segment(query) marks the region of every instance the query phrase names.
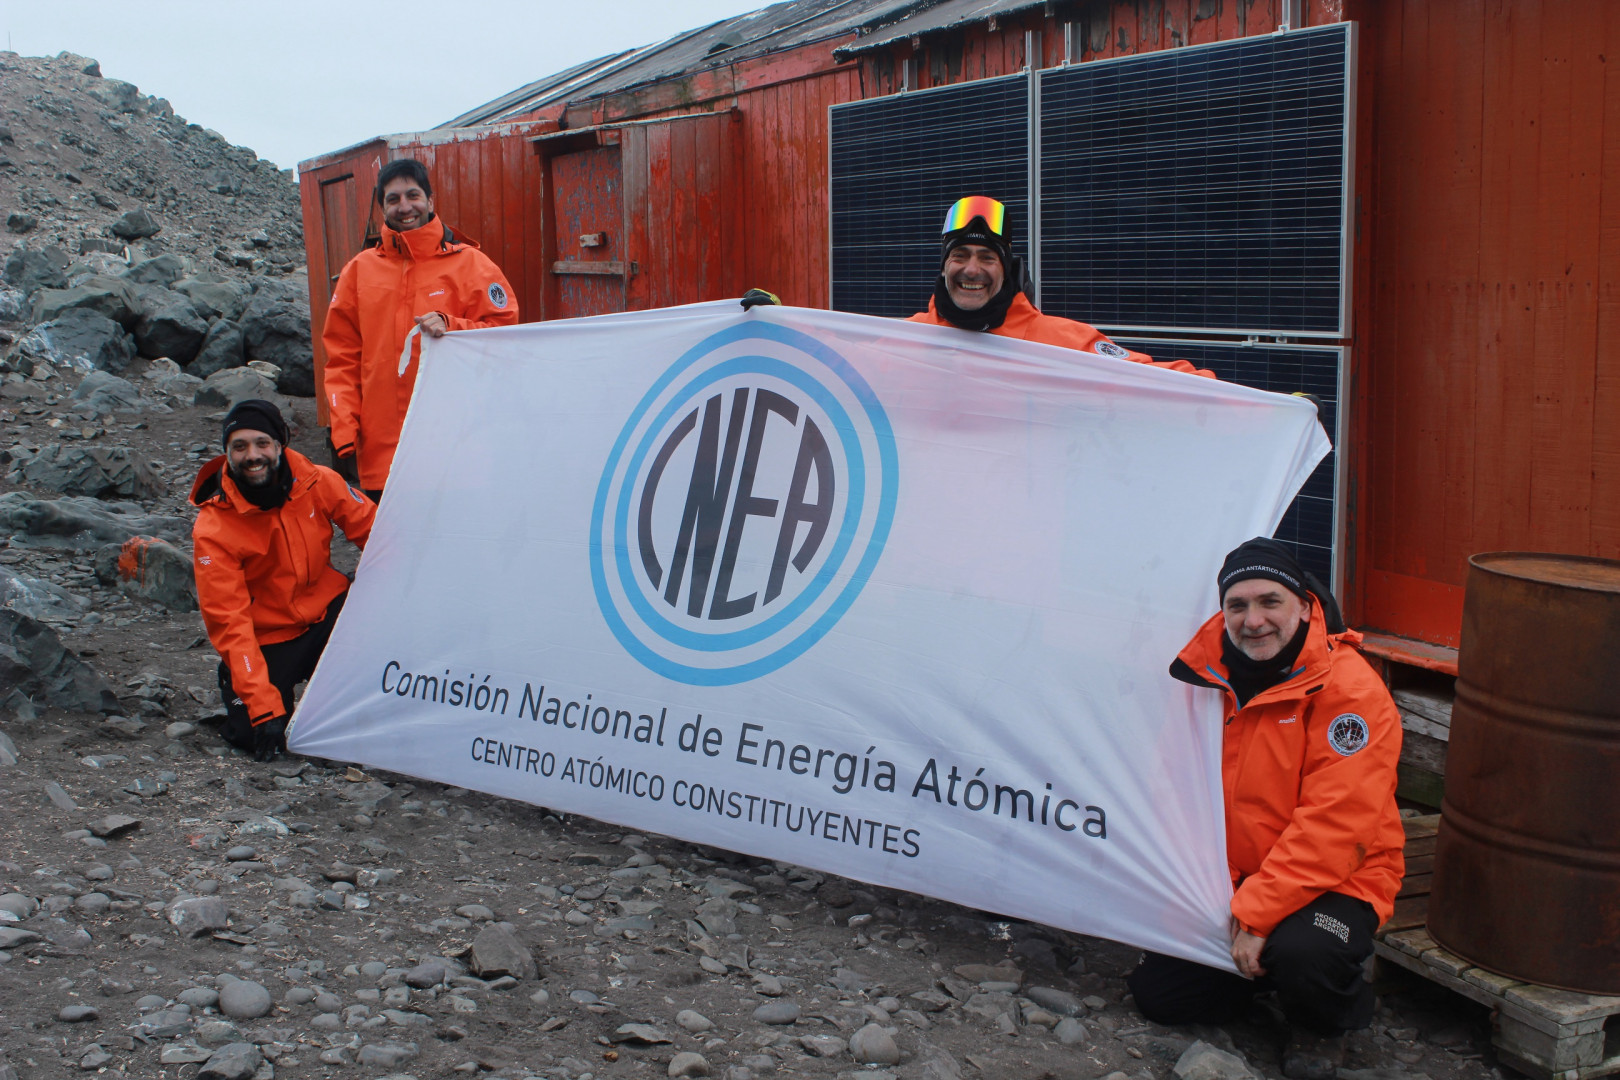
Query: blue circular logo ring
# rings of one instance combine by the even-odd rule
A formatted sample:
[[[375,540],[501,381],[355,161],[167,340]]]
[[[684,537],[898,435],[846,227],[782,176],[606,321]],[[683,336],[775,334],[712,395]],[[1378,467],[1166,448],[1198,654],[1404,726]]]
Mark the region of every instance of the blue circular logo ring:
[[[760,642],[787,626],[819,597],[836,574],[853,541],[865,496],[865,465],[858,435],[843,407],[825,387],[800,369],[770,357],[745,356],[728,360],[703,373],[678,391],[648,427],[625,471],[626,479],[639,476],[642,464],[669,420],[695,396],[712,384],[738,374],[765,374],[789,383],[808,394],[827,413],[839,435],[849,472],[849,490],[844,517],[833,547],[818,574],[785,608],[754,626],[735,631],[705,633],[671,623],[648,602],[634,577],[629,541],[630,507],[634,486],[628,482],[621,485],[614,515],[614,555],[623,591],[635,613],[656,635],[677,646],[700,651],[722,652]]]
[[[686,352],[657,380],[636,406],[610,451],[593,506],[589,551],[593,587],[601,612],[615,638],[644,666],[676,681],[694,685],[732,685],[760,677],[794,660],[823,637],[856,600],[880,557],[892,522],[897,497],[898,459],[889,419],[869,384],[842,356],[807,334],[769,323],[752,322],[715,333]],[[880,485],[870,537],[854,571],[832,603],[806,627],[767,654],[733,666],[700,667],[662,656],[633,633],[611,595],[604,550],[604,528],[613,481],[632,437],[652,407],[675,382],[719,348],[751,339],[783,343],[815,359],[840,380],[858,402],[877,446]],[[855,424],[836,397],[810,373],[783,361],[761,355],[732,358],[696,376],[674,394],[648,426],[627,464],[613,513],[613,563],[625,597],[636,619],[669,644],[694,651],[718,653],[751,646],[787,631],[830,587],[854,544],[866,500],[866,463]],[[782,610],[746,629],[709,634],[674,625],[652,607],[633,576],[629,538],[630,504],[634,482],[659,432],[684,404],[707,387],[730,376],[752,373],[773,376],[805,392],[825,411],[838,435],[850,475],[846,508],[834,545],[814,579]]]

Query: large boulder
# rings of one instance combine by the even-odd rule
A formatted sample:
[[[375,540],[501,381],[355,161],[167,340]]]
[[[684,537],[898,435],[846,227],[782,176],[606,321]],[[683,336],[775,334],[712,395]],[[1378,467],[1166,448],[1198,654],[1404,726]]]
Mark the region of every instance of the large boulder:
[[[0,283],[0,322],[11,323],[21,321],[29,309],[25,294],[20,290],[9,285]]]
[[[247,283],[210,272],[205,272],[176,280],[171,287],[187,296],[201,315],[209,319],[222,318],[232,320],[238,320],[254,293]]]
[[[282,393],[307,397],[315,394],[310,315],[306,291],[296,284],[266,280],[260,282],[241,319],[245,352],[249,360],[263,360],[281,368],[278,386]]]
[[[119,704],[116,695],[100,673],[66,649],[54,631],[39,621],[14,610],[0,608],[0,701],[19,694],[39,704],[79,711],[118,712]]]
[[[93,551],[109,543],[121,544],[134,536],[159,536],[173,543],[184,543],[190,538],[191,522],[187,518],[146,513],[137,506],[109,502],[87,497],[41,499],[21,490],[0,494],[0,534],[8,534],[10,545],[20,548],[50,548],[84,552]]]
[[[191,557],[175,546],[155,537],[133,537],[122,544],[107,545],[96,552],[95,571],[99,580],[108,585],[115,585],[123,591],[158,603],[174,611],[193,611],[199,609]]]
[[[126,274],[128,263],[120,254],[101,250],[96,250],[83,254],[79,260],[70,265],[66,272],[67,287],[72,288],[86,282],[95,277],[122,277]]]
[[[173,253],[167,253],[135,263],[125,272],[124,277],[134,283],[172,287],[175,282],[186,276],[189,269],[189,260]]]
[[[52,320],[65,311],[82,308],[95,312],[118,323],[127,329],[133,327],[139,316],[139,300],[131,285],[119,278],[104,276],[94,276],[71,288],[63,289],[42,289],[34,298],[33,318],[36,323]]]
[[[135,240],[144,239],[158,234],[163,228],[144,208],[138,207],[126,212],[113,222],[108,228],[113,235],[125,240]]]
[[[237,171],[223,167],[216,167],[203,173],[202,181],[206,190],[220,194],[234,195],[239,194],[244,190],[244,179]]]
[[[103,78],[88,88],[86,93],[112,111],[132,113],[138,111],[141,94],[135,85],[120,80]]]
[[[67,287],[66,272],[71,260],[66,250],[53,246],[35,250],[20,243],[6,260],[3,275],[5,281],[29,296],[42,289],[58,289]]]
[[[197,355],[208,333],[208,323],[183,294],[155,285],[138,285],[137,291],[142,310],[133,330],[137,351],[149,360],[167,356],[183,366]]]
[[[36,325],[18,344],[20,356],[31,362],[45,362],[53,366],[89,370],[122,371],[135,356],[134,341],[117,322],[89,308],[68,308],[55,319]]]
[[[46,621],[58,620],[83,614],[90,604],[87,598],[73,594],[49,581],[16,573],[5,567],[0,567],[0,606],[35,619]]]
[[[229,409],[242,400],[261,399],[274,403],[290,427],[294,420],[292,404],[287,398],[276,392],[276,383],[264,374],[249,367],[241,367],[214,372],[195,393],[194,404],[200,407],[216,407]]]
[[[156,498],[166,493],[166,485],[156,472],[130,448],[59,444],[46,447],[28,459],[19,461],[7,477],[11,482],[55,491],[68,495],[83,495],[99,498]]]
[[[70,399],[99,414],[105,414],[117,411],[140,411],[145,405],[136,386],[127,380],[103,371],[91,371],[72,393]]]
[[[205,379],[224,369],[243,367],[245,360],[242,329],[233,321],[221,317],[211,325],[195,357],[187,366],[187,373]]]

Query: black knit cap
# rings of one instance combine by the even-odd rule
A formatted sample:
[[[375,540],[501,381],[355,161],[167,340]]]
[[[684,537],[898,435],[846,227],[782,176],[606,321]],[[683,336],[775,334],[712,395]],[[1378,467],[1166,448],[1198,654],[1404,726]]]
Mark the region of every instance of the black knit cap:
[[[1227,555],[1218,577],[1218,590],[1223,603],[1227,591],[1232,585],[1245,580],[1260,578],[1275,581],[1285,586],[1302,599],[1307,599],[1308,589],[1305,572],[1289,550],[1275,539],[1257,537],[1242,544]]]
[[[248,399],[237,403],[228,413],[223,424],[222,443],[228,445],[230,438],[236,431],[245,429],[268,434],[283,446],[287,445],[289,438],[288,428],[279,410],[273,403],[260,399]]]
[[[1267,579],[1281,584],[1307,603],[1314,594],[1323,612],[1329,633],[1343,633],[1346,627],[1335,598],[1330,590],[1315,575],[1304,569],[1286,546],[1274,539],[1257,537],[1240,545],[1227,555],[1217,578],[1218,592],[1223,604],[1227,592],[1232,585],[1248,579]]]

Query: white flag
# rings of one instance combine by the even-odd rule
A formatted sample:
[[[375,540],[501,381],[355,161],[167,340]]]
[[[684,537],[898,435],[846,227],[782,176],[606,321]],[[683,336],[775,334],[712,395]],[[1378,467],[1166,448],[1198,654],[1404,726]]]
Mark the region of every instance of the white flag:
[[[463,333],[429,341],[385,498],[348,602],[288,734],[292,751],[378,767],[919,893],[1229,968],[1218,700],[1168,677],[1167,665],[1218,603],[1213,580],[1226,551],[1272,529],[1328,445],[1308,402],[1086,353],[916,323],[732,302]]]

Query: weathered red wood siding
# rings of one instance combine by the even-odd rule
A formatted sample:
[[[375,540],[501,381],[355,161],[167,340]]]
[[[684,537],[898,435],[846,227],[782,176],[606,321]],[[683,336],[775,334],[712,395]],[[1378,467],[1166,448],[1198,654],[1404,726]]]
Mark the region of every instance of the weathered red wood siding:
[[[1620,351],[1616,284],[1620,274],[1620,78],[1606,54],[1620,55],[1620,6],[1605,0],[1368,0],[1350,7],[1363,26],[1363,121],[1374,153],[1361,190],[1367,290],[1357,308],[1355,409],[1363,418],[1353,449],[1355,552],[1350,612],[1361,625],[1455,646],[1468,558],[1481,551],[1519,549],[1620,557]]]

